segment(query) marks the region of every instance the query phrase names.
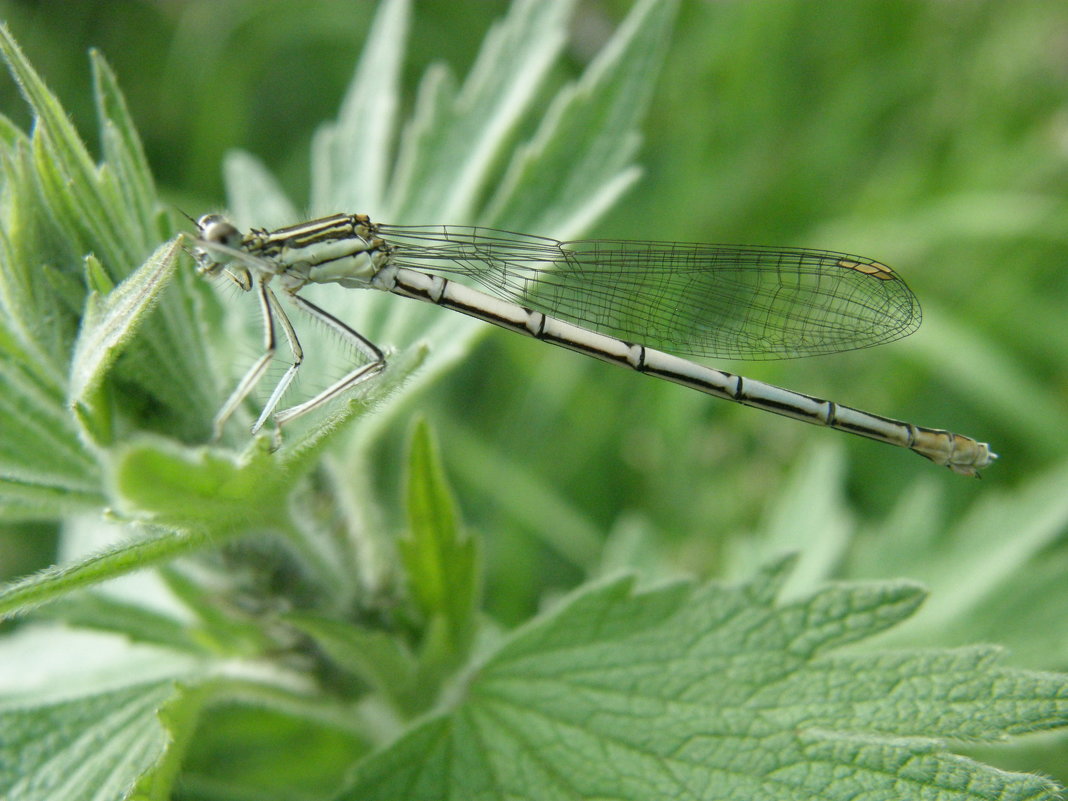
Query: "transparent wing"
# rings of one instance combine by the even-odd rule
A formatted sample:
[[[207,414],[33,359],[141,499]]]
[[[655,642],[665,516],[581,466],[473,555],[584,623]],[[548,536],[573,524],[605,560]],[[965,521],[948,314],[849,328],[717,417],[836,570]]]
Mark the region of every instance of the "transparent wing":
[[[491,293],[527,307],[600,332],[676,354],[718,358],[769,359],[801,357],[867,347],[904,337],[916,330],[921,318],[919,303],[902,279],[883,265],[866,258],[820,250],[619,240],[591,240],[566,242],[486,228],[455,226],[379,226],[378,234],[392,246],[395,264],[472,281]]]

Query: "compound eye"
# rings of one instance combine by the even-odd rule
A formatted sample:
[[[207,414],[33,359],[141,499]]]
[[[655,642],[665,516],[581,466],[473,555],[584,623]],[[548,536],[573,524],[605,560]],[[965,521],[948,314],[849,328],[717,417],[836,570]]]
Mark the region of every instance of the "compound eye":
[[[197,219],[197,225],[200,234],[200,238],[206,242],[223,245],[233,248],[239,247],[242,240],[242,233],[223,216],[216,214],[207,214]]]

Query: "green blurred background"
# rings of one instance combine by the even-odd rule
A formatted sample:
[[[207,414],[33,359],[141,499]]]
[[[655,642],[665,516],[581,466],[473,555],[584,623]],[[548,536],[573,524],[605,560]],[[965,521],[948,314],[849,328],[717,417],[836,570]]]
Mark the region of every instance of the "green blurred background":
[[[831,510],[814,501],[809,526],[873,530],[924,497],[934,550],[963,515],[980,515],[993,498],[1006,505],[1061,463],[1068,444],[1068,203],[1068,2],[808,2],[685,1],[645,127],[644,179],[590,235],[818,247],[863,254],[888,263],[905,276],[924,304],[925,324],[912,338],[883,348],[791,362],[724,365],[744,374],[922,425],[945,427],[990,442],[1003,458],[977,481],[955,476],[908,453],[728,404],[499,331],[488,332],[462,366],[407,405],[375,449],[372,476],[353,476],[380,494],[385,525],[402,527],[398,489],[408,417],[424,413],[434,425],[466,522],[485,539],[488,561],[487,607],[503,623],[522,621],[546,598],[612,563],[722,576],[738,545],[771,529],[806,468],[818,469]],[[334,116],[359,54],[375,4],[356,0],[108,2],[0,2],[0,14],[93,146],[95,132],[86,49],[99,47],[118,73],[164,198],[192,214],[225,205],[220,160],[228,148],[244,147],[267,162],[299,205],[307,194],[308,146],[315,126]],[[462,77],[489,26],[508,6],[499,0],[417,2],[405,75],[409,102],[427,64],[445,59]],[[580,2],[571,43],[558,70],[559,84],[577,75],[630,7],[627,1]],[[1006,614],[999,623],[975,627],[993,641],[1031,642],[1028,667],[1064,668],[1068,645],[1061,616],[1029,633],[1013,629],[1034,622]],[[0,109],[23,124],[30,121],[11,81],[2,81]],[[4,574],[24,573],[42,556],[19,558],[7,545]],[[1059,543],[1046,564],[1068,565]],[[1052,593],[1063,585],[1057,571],[1045,576]],[[900,576],[891,563],[866,575]],[[1058,773],[1055,745],[1043,767]]]

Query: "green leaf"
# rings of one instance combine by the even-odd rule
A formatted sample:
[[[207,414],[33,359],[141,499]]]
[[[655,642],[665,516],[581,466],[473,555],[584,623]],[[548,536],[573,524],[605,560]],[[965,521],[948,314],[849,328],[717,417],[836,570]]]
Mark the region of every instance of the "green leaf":
[[[401,102],[400,81],[405,52],[403,43],[407,33],[411,11],[409,0],[386,0],[379,5],[354,75],[342,103],[337,122],[323,124],[316,132],[312,150],[312,214],[325,215],[343,209],[358,210],[374,215],[382,210],[384,193],[392,155],[394,131]]]
[[[422,419],[415,426],[412,437],[407,486],[409,535],[399,540],[398,547],[405,570],[412,599],[420,613],[427,621],[440,616],[445,627],[449,650],[457,657],[465,655],[474,631],[474,618],[481,590],[480,560],[476,541],[461,531],[459,516],[427,423]]]
[[[241,150],[233,150],[226,154],[223,166],[229,193],[229,207],[236,224],[269,228],[289,225],[298,218],[298,212],[278,182],[259,159]]]
[[[516,149],[510,166],[482,217],[483,224],[532,233],[546,233],[558,238],[572,237],[591,227],[639,177],[640,171],[632,164],[641,141],[639,129],[654,87],[653,80],[666,53],[676,5],[672,0],[645,0],[635,5],[615,35],[586,70],[579,82],[558,92],[529,145]],[[546,176],[557,176],[559,180],[544,180]]]
[[[71,801],[121,798],[126,790],[164,754],[168,740],[156,716],[157,708],[177,691],[172,681],[144,685],[71,701],[63,701],[49,707],[0,711],[0,726],[4,728],[6,748],[24,756],[19,762],[0,766],[0,792],[8,799],[67,799]]]
[[[266,438],[261,437],[240,457],[225,451],[208,448],[184,448],[164,440],[147,440],[125,450],[117,460],[114,479],[115,489],[129,517],[183,531],[209,531],[218,536],[241,534],[260,527],[275,529],[287,527],[286,503],[290,488],[289,475],[273,458]]]
[[[5,115],[0,114],[0,146],[9,150],[16,146],[17,143],[25,140],[25,135],[19,127]]]
[[[34,132],[34,156],[46,200],[55,212],[54,218],[65,230],[79,252],[95,251],[112,270],[116,265],[137,263],[141,259],[138,250],[139,238],[131,236],[131,230],[113,210],[121,207],[119,199],[101,186],[96,168],[77,132],[60,103],[26,59],[5,26],[0,26],[0,50],[38,120]]]
[[[317,641],[338,667],[360,677],[385,698],[400,718],[410,718],[426,710],[436,699],[443,683],[468,654],[474,637],[481,584],[480,557],[476,541],[462,532],[456,505],[450,491],[427,424],[421,420],[413,430],[407,485],[409,533],[397,543],[409,593],[423,625],[421,645],[416,658],[399,634],[371,630],[345,622],[312,615],[291,615],[287,619]]]
[[[114,597],[104,592],[91,591],[76,593],[50,603],[34,612],[35,620],[54,620],[75,628],[114,632],[123,635],[133,641],[189,652],[194,651],[203,645],[196,639],[196,631],[188,622],[149,608],[141,604]]]
[[[164,756],[172,738],[159,717],[159,709],[182,695],[176,681],[199,678],[203,668],[181,653],[142,646],[130,646],[117,637],[72,632],[48,627],[29,628],[0,641],[0,663],[8,665],[0,699],[0,796],[11,801],[109,801],[124,797],[131,787]]]
[[[25,274],[23,294],[58,305],[61,297],[38,265],[55,259],[58,270],[71,274],[80,270],[83,261],[90,253],[115,283],[143,262],[169,226],[160,215],[153,185],[135,129],[113,75],[99,56],[94,56],[94,96],[99,114],[105,160],[96,165],[63,108],[25,58],[5,27],[0,32],[0,50],[35,115],[35,127],[25,166],[19,166],[20,191],[34,198],[32,212],[25,212],[25,224],[11,228],[13,262],[3,267]],[[170,414],[167,431],[186,438],[203,429],[217,400],[190,293],[171,292],[162,297],[151,325],[143,329],[140,344],[119,366],[118,373],[127,384],[144,389],[149,398],[141,407],[164,407]],[[17,315],[51,320],[61,315],[43,313],[40,300]],[[65,366],[70,353],[62,352],[57,360]],[[34,331],[29,318],[20,329]],[[5,216],[21,213],[8,207]]]
[[[60,386],[65,378],[69,347],[74,331],[73,315],[69,313],[70,297],[57,298],[52,289],[54,281],[41,281],[41,266],[57,258],[61,266],[68,259],[80,259],[60,238],[47,236],[49,226],[41,221],[49,213],[40,200],[30,142],[23,137],[11,152],[0,158],[4,191],[0,205],[3,222],[0,231],[0,347],[5,353],[29,366],[45,381]],[[75,304],[80,311],[84,289],[79,277]]]
[[[74,348],[69,386],[71,404],[89,437],[96,440],[106,427],[105,414],[96,392],[106,372],[158,300],[173,274],[180,250],[180,239],[175,239],[160,246],[146,262],[103,298],[95,290],[89,294],[80,332]]]
[[[383,631],[376,631],[356,626],[350,623],[317,616],[294,614],[286,616],[286,620],[314,639],[337,667],[360,678],[390,703],[402,716],[409,717],[423,710],[421,702],[426,690],[418,686],[415,659],[397,636]]]
[[[423,84],[413,122],[402,138],[395,177],[390,188],[388,206],[389,222],[424,224],[437,221],[447,212],[449,222],[460,223],[471,221],[476,215],[475,203],[488,178],[488,174],[533,99],[567,38],[566,24],[574,0],[516,0],[505,20],[497,23],[489,33],[462,89],[457,93],[450,78],[441,72],[429,71]]]
[[[10,583],[0,588],[0,619],[5,619],[104,581],[167,562],[204,548],[211,541],[201,532],[163,531],[153,533],[130,542],[121,544],[64,565],[50,567],[33,575]]]
[[[36,476],[25,482],[8,478],[0,480],[0,522],[52,521],[63,515],[81,513],[98,508],[105,500],[98,488],[64,484],[66,477],[62,476]]]
[[[156,236],[162,236],[156,229],[156,193],[153,178],[139,137],[114,74],[101,54],[93,49],[90,54],[93,70],[93,93],[101,126],[104,163],[108,165],[114,184],[110,190],[122,198],[124,208],[137,222],[130,228],[139,232],[145,237],[141,247],[151,247]]]
[[[1068,723],[1068,681],[1063,677],[997,668],[992,648],[859,654],[834,650],[885,630],[909,616],[924,598],[919,588],[903,583],[834,586],[794,603],[776,603],[773,596],[784,580],[783,566],[743,587],[671,585],[636,593],[629,578],[585,588],[517,632],[479,668],[454,710],[429,720],[359,767],[343,799],[546,798],[662,798],[831,799],[921,797],[930,799],[1055,798],[1055,784],[1041,777],[1006,773],[949,753],[933,738],[991,740]]]
[[[99,295],[106,295],[112,292],[116,286],[97,258],[90,253],[85,259],[85,282],[90,292]],[[99,303],[99,298],[96,298],[92,303]]]

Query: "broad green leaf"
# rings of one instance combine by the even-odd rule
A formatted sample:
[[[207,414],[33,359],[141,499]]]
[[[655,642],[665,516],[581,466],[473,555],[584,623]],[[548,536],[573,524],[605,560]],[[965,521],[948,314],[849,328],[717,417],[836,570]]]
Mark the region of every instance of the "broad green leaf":
[[[0,710],[0,723],[5,733],[5,750],[20,758],[0,761],[0,793],[12,801],[46,800],[51,799],[107,801],[124,797],[126,790],[162,756],[167,746],[167,736],[157,717],[157,709],[178,692],[172,681],[147,684],[90,697],[58,702],[48,707]]]
[[[0,642],[0,796],[13,801],[111,801],[128,798],[134,788],[152,798],[169,798],[204,705],[237,696],[255,699],[254,706],[282,711],[301,719],[324,718],[322,706],[309,694],[310,684],[264,665],[216,660],[178,650],[131,643],[118,636],[39,625],[27,627]],[[328,722],[345,731],[357,731],[357,726],[335,714]]]
[[[160,709],[183,693],[176,682],[195,680],[203,674],[203,666],[179,652],[130,645],[113,636],[73,632],[58,628],[34,627],[9,636],[0,643],[0,664],[4,665],[0,681],[0,796],[11,801],[113,801],[121,798],[166,754],[171,738],[159,716]]]
[[[1042,777],[1006,773],[953,754],[935,738],[989,741],[1064,724],[1068,718],[1068,686],[1064,677],[998,668],[996,651],[988,648],[860,654],[836,650],[890,628],[910,615],[924,598],[920,589],[905,583],[837,585],[790,604],[774,600],[785,577],[781,569],[740,587],[671,585],[636,593],[629,578],[585,588],[517,632],[475,672],[455,708],[429,720],[360,766],[342,799],[543,798],[637,798],[854,799],[858,797],[950,799],[1054,799],[1056,786]]]
[[[522,1],[514,3],[507,19],[491,32],[462,89],[456,90],[448,72],[427,71],[412,121],[402,136],[401,149],[391,189],[390,222],[463,223],[471,219],[509,229],[559,236],[574,236],[591,226],[635,177],[632,160],[639,137],[637,127],[656,76],[656,60],[663,54],[674,5],[670,2],[637,4],[576,85],[562,89],[546,110],[536,91],[547,63],[566,39],[565,23],[571,3]],[[387,334],[407,340],[415,333],[437,344],[434,367],[440,369],[460,356],[481,327],[434,310],[413,309],[393,304]],[[480,207],[473,204],[506,146],[521,115],[543,121],[531,143],[516,148],[511,167],[496,183],[492,198]]]
[[[83,513],[92,509],[97,509],[104,499],[101,494],[93,490],[64,487],[56,480],[40,480],[26,484],[4,478],[0,483],[0,522],[54,521],[58,516]]]

